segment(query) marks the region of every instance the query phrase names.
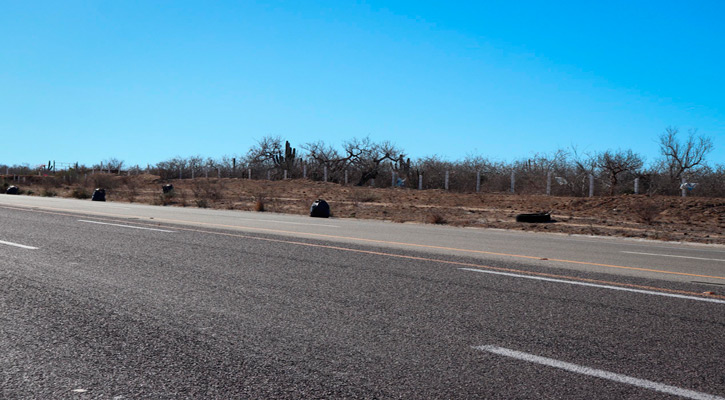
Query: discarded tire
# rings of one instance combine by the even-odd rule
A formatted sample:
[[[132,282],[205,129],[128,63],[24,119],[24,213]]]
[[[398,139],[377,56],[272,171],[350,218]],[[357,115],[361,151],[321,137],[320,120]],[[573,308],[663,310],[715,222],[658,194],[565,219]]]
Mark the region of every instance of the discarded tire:
[[[6,191],[6,194],[16,195],[19,194],[19,188],[16,186],[9,186]]]
[[[104,201],[105,203],[106,199],[105,196],[106,194],[104,189],[96,188],[93,193],[91,200],[94,201]]]
[[[174,188],[175,187],[171,184],[167,184],[167,185],[162,186],[162,190],[164,194],[173,192]]]
[[[550,222],[552,221],[550,213],[531,213],[527,214],[520,214],[516,216],[516,222],[540,223]]]
[[[317,199],[312,205],[310,209],[310,216],[312,217],[325,218],[329,218],[330,214],[330,208],[327,202],[321,199]]]

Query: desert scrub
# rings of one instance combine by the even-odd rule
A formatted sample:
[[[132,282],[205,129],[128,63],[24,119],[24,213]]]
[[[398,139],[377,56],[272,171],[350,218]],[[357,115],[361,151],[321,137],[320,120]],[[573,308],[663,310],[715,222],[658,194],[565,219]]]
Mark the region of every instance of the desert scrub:
[[[88,191],[85,187],[74,187],[69,195],[73,198],[80,199],[87,199],[91,197],[90,193]]]
[[[214,202],[221,200],[223,198],[224,190],[224,185],[221,181],[213,183],[207,179],[200,179],[195,181],[191,189],[195,198],[198,199],[203,199]]]
[[[265,210],[265,194],[261,193],[260,193],[255,196],[254,201],[254,211],[260,212],[264,212]]]
[[[427,216],[426,222],[432,224],[447,224],[447,220],[441,214],[437,213],[432,213]]]

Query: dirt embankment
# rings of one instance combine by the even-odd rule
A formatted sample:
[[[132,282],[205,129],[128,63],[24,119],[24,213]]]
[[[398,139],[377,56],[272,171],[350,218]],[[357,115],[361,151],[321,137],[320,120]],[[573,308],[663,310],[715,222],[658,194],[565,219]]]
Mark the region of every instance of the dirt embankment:
[[[311,203],[319,197],[329,202],[334,217],[377,219],[403,223],[412,222],[578,234],[633,237],[673,241],[725,244],[725,198],[674,197],[633,195],[610,197],[581,198],[491,193],[451,193],[440,190],[380,189],[301,180],[275,181],[259,181],[243,179],[212,179],[176,180],[164,183],[157,176],[145,175],[127,177],[98,175],[86,178],[83,183],[65,185],[61,182],[39,179],[19,185],[24,194],[88,198],[96,186],[106,187],[108,201],[135,202],[171,206],[195,207],[302,214],[307,214]],[[535,224],[514,222],[516,214],[550,211],[555,222]],[[173,195],[163,195],[160,187],[169,182],[175,186]]]

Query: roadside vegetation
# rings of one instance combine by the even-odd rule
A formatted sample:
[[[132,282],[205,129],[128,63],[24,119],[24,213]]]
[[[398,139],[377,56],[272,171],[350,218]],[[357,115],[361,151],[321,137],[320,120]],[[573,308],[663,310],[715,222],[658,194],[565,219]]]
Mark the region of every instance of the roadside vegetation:
[[[494,162],[480,156],[470,156],[463,160],[447,161],[433,156],[412,160],[400,149],[388,142],[376,143],[368,139],[347,141],[339,150],[322,143],[304,144],[299,151],[278,137],[265,137],[240,157],[224,157],[219,160],[179,157],[142,168],[138,166],[126,167],[122,161],[111,159],[92,166],[75,165],[62,169],[21,166],[1,166],[3,193],[11,185],[19,187],[19,194],[41,196],[89,199],[96,188],[104,188],[109,201],[136,202],[154,205],[307,214],[311,203],[319,197],[327,200],[335,217],[380,219],[400,223],[408,222],[632,237],[725,244],[725,165],[708,165],[706,157],[712,149],[711,140],[694,132],[684,136],[671,127],[660,136],[661,159],[648,163],[631,150],[608,150],[594,154],[580,154],[574,149],[541,155],[507,164]],[[516,214],[550,212],[555,223],[525,224],[515,222]],[[162,185],[174,185],[173,191],[163,192]]]

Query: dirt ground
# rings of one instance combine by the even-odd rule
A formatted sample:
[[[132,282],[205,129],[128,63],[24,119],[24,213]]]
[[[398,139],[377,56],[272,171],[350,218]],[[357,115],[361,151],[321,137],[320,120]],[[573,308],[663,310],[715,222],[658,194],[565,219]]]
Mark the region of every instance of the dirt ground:
[[[330,205],[333,217],[387,220],[398,223],[432,223],[471,227],[496,228],[531,231],[642,238],[670,241],[725,244],[725,198],[676,197],[632,195],[590,198],[558,197],[538,195],[517,195],[498,193],[452,193],[441,190],[381,189],[302,180],[272,181],[237,179],[210,179],[202,178],[165,182],[152,175],[134,176],[97,176],[92,180],[86,179],[85,185],[66,185],[41,181],[18,184],[24,194],[86,198],[91,194],[95,186],[106,186],[108,201],[133,202],[171,206],[192,207],[300,214],[309,214],[310,203],[319,198],[326,200]],[[549,223],[521,223],[514,221],[517,213],[550,212],[554,221]],[[168,183],[174,184],[173,195],[162,195],[161,186]]]

